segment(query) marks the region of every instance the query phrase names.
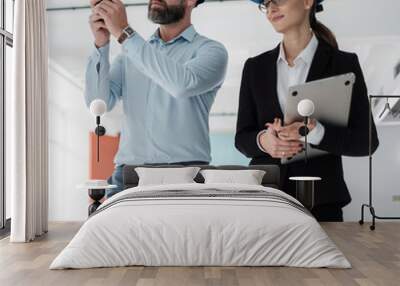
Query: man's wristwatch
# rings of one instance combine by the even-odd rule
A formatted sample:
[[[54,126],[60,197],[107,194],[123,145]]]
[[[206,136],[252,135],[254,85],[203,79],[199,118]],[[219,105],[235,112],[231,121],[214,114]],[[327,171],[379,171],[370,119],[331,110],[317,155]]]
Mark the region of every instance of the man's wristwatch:
[[[128,25],[127,27],[123,29],[122,33],[119,37],[117,41],[121,44],[128,38],[130,38],[136,33],[135,30],[134,30]]]

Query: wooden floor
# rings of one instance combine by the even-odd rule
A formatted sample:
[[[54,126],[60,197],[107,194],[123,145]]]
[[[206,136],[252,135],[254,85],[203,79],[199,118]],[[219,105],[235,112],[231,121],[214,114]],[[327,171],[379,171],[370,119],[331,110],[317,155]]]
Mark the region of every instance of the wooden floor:
[[[323,223],[324,228],[354,266],[349,270],[288,268],[284,267],[137,267],[109,268],[82,270],[48,270],[49,264],[73,236],[80,227],[80,223],[51,223],[49,233],[31,244],[10,244],[7,238],[0,241],[0,286],[37,285],[73,286],[78,285],[132,285],[143,286],[164,285],[169,286],[192,285],[224,285],[228,286],[243,285],[249,286],[274,285],[347,285],[380,285],[385,286],[400,285],[400,223],[388,222],[379,222],[375,231],[370,231],[367,225],[361,226],[356,223]]]

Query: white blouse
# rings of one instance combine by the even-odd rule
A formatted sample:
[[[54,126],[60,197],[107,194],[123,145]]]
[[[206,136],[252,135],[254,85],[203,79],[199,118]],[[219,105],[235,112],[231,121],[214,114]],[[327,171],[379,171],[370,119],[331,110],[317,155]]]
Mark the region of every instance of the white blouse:
[[[277,91],[278,99],[282,112],[285,112],[287,98],[289,89],[292,86],[305,83],[315,54],[318,46],[318,40],[314,34],[309,43],[303,51],[298,55],[294,61],[294,66],[290,66],[286,59],[283,43],[280,44],[280,52],[277,61]],[[317,121],[316,126],[307,136],[308,142],[314,145],[319,145],[325,133],[325,129],[321,123]],[[259,138],[267,130],[262,130],[257,137],[257,143],[260,149],[265,152],[260,143]],[[304,136],[299,139],[304,142]]]

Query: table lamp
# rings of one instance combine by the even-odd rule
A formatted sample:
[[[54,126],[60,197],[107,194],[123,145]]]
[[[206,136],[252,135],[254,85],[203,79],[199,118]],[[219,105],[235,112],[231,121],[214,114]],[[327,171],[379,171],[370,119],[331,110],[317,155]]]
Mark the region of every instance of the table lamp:
[[[99,99],[98,99],[91,101],[90,107],[90,111],[96,118],[96,124],[97,126],[95,130],[95,134],[97,135],[97,162],[99,162],[99,137],[105,135],[106,131],[104,127],[100,125],[100,117],[106,112],[107,108],[106,104],[103,100]]]
[[[314,113],[315,107],[313,101],[312,101],[308,99],[302,99],[298,104],[297,109],[300,116],[304,117],[304,126],[300,127],[299,130],[299,134],[305,137],[305,163],[307,163],[307,136],[309,132],[309,131],[307,127],[310,116]]]

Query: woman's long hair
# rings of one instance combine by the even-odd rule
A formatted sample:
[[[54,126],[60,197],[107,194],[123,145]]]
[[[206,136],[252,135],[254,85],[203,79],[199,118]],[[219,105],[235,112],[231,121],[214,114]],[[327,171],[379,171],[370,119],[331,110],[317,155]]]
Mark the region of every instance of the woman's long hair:
[[[316,17],[316,13],[317,1],[315,0],[310,15],[310,22],[311,28],[317,37],[323,40],[329,44],[331,46],[336,49],[338,49],[338,44],[335,36],[331,30],[326,26],[319,21],[318,21]]]

